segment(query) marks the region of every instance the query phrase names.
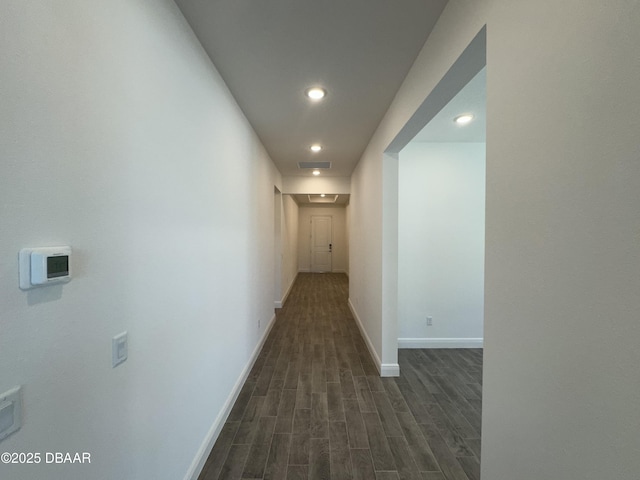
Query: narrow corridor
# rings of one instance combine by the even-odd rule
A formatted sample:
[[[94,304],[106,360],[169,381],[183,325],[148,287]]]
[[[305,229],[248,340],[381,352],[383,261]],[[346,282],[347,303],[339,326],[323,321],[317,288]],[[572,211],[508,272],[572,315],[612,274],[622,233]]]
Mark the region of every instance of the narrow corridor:
[[[276,322],[244,386],[200,475],[199,480],[232,479],[343,479],[388,480],[394,479],[479,480],[482,378],[482,349],[399,350],[401,376],[397,378],[380,378],[347,304],[348,280],[344,274],[322,274],[300,273],[284,308],[278,311]]]

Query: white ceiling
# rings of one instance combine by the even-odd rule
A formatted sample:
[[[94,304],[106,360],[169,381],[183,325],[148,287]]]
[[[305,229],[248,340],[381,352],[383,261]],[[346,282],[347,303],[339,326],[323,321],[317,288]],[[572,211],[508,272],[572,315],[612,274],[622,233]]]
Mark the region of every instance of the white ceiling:
[[[310,171],[300,171],[297,166],[298,161],[332,161],[332,168],[322,173],[331,176],[349,176],[391,102],[444,7],[447,0],[357,0],[326,2],[306,0],[175,0],[179,6],[272,158],[283,175],[310,175]],[[312,103],[303,94],[312,85],[323,86],[329,93],[320,103]],[[313,143],[320,143],[325,147],[320,153],[312,154],[307,148]]]
[[[425,126],[423,130],[414,137],[413,142],[486,142],[486,66]],[[466,113],[472,113],[474,117],[473,121],[466,125],[456,125],[453,118]]]

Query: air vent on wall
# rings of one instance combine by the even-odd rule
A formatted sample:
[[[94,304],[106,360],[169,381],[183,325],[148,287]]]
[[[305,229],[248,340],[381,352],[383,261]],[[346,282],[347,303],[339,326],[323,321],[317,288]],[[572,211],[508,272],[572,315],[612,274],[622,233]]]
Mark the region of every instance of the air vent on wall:
[[[330,169],[331,167],[331,162],[325,161],[317,161],[313,162],[298,162],[298,165],[300,169]]]

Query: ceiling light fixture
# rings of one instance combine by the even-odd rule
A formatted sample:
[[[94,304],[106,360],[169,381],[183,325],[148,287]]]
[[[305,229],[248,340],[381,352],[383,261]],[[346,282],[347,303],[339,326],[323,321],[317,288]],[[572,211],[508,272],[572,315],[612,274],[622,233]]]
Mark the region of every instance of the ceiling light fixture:
[[[454,118],[454,122],[459,125],[465,125],[472,121],[474,117],[472,114],[463,114]]]
[[[318,152],[322,150],[322,146],[318,144],[315,144],[310,146],[310,150],[313,152]]]
[[[321,198],[325,198],[326,195],[325,194],[321,194],[320,196]]]
[[[318,170],[313,170],[312,174],[316,176],[320,175],[320,171]]]
[[[308,89],[307,89],[305,93],[307,97],[311,99],[316,101],[321,99],[325,97],[327,91],[320,87],[313,87]]]

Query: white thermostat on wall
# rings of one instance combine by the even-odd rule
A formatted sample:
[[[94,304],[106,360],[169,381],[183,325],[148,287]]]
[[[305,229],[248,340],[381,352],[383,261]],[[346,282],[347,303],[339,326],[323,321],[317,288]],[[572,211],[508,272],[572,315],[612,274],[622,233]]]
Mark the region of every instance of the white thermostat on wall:
[[[19,258],[20,288],[24,290],[60,283],[64,283],[70,281],[71,277],[71,248],[68,246],[60,246],[56,247],[25,248],[20,251]]]

